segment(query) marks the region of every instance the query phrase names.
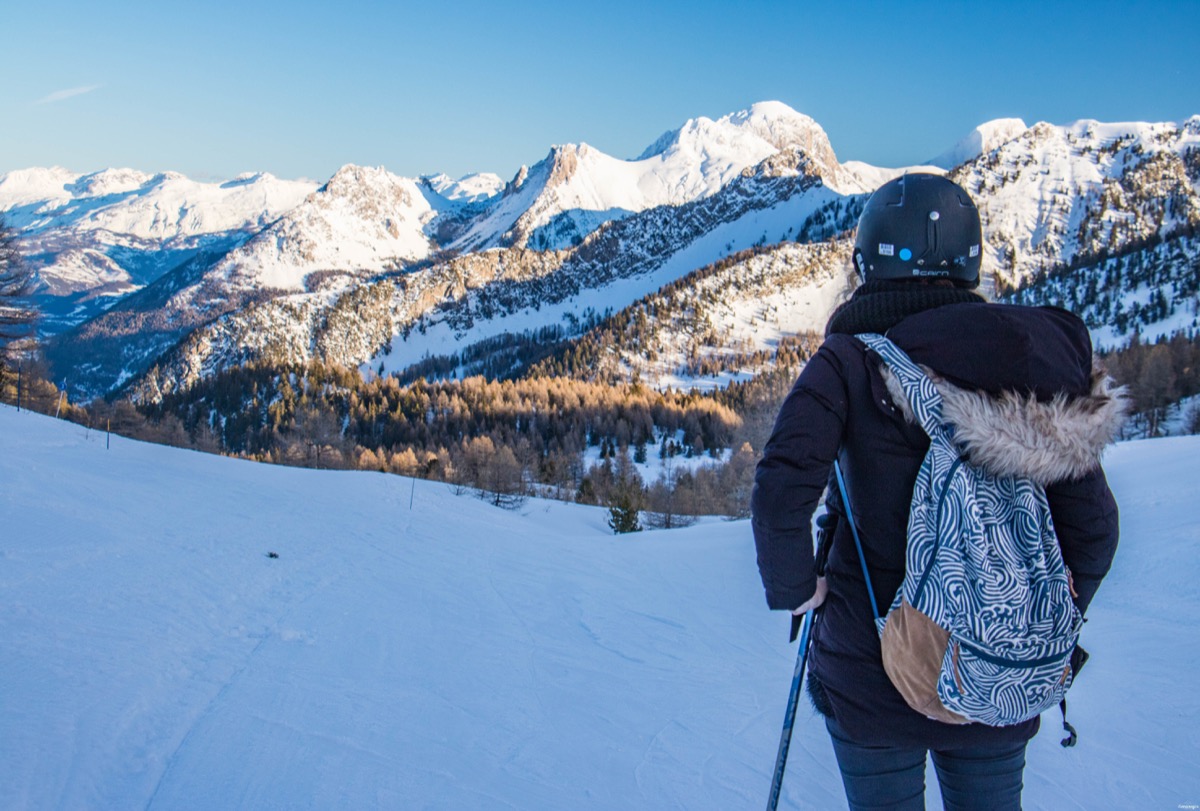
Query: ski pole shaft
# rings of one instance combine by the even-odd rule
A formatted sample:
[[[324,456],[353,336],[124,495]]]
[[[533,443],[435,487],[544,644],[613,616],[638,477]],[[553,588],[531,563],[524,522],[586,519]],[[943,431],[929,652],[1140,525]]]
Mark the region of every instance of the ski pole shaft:
[[[768,804],[767,811],[775,811],[777,807],[782,785],[799,696],[807,659],[810,635],[815,611],[810,610],[804,617],[796,663],[779,746]]]

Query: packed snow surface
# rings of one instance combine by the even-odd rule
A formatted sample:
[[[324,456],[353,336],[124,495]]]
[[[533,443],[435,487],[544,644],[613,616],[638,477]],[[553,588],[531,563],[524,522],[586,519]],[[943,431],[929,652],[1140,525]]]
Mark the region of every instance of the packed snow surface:
[[[765,804],[795,653],[786,642],[787,617],[765,610],[747,522],[708,521],[687,529],[613,537],[601,509],[534,500],[509,513],[438,484],[373,473],[316,471],[274,467],[128,441],[50,419],[0,406],[0,650],[0,781],[5,809],[733,809]],[[1053,712],[1029,752],[1024,806],[1031,809],[1177,808],[1200,802],[1197,614],[1199,437],[1125,443],[1110,452],[1106,463],[1122,509],[1123,538],[1115,569],[1095,600],[1083,641],[1094,657],[1071,692],[1072,719],[1082,735],[1078,748],[1064,751]],[[831,750],[819,719],[802,705],[780,808],[844,808]]]

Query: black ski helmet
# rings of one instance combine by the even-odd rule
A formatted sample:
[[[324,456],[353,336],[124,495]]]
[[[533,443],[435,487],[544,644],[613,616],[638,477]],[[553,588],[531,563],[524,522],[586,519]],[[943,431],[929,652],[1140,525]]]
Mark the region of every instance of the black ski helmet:
[[[982,232],[978,210],[966,191],[945,177],[927,173],[903,174],[878,188],[868,200],[858,222],[853,258],[856,271],[863,280],[951,279],[960,286],[973,289],[979,285]]]

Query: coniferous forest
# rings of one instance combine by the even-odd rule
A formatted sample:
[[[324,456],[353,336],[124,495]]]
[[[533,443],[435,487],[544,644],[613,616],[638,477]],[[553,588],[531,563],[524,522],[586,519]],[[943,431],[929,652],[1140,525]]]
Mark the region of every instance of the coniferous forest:
[[[746,515],[753,466],[768,434],[777,408],[801,366],[804,348],[792,341],[779,352],[773,372],[708,393],[655,390],[636,382],[602,383],[542,375],[502,380],[474,377],[402,384],[396,377],[365,379],[358,371],[316,363],[287,370],[256,364],[222,372],[185,391],[135,411],[158,430],[208,449],[275,463],[374,470],[441,480],[476,491],[504,506],[532,493],[605,506],[620,502],[658,515],[648,522],[676,526],[686,514]],[[653,456],[658,477],[646,482],[641,472]]]

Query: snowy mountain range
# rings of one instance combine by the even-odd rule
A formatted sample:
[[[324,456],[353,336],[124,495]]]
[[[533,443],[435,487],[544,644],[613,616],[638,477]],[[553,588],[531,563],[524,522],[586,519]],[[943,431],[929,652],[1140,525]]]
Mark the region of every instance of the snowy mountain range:
[[[903,171],[839,160],[818,123],[778,102],[764,102],[716,120],[699,118],[663,135],[634,160],[615,159],[586,144],[560,146],[505,184],[496,176],[401,178],[380,168],[345,166],[323,185],[252,175],[219,185],[119,169],[79,176],[57,169],[31,169],[0,176],[0,209],[21,232],[23,249],[38,271],[56,375],[77,392],[93,395],[124,385],[149,400],[228,366],[252,360],[297,364],[311,359],[392,372],[434,356],[453,357],[482,343],[554,329],[561,341],[579,337],[590,314],[618,314],[647,295],[751,247],[777,266],[806,264],[796,243],[823,243],[852,228],[867,192]],[[1171,259],[1175,280],[1196,277],[1195,229],[1200,223],[1200,122],[1200,115],[1180,125],[1083,121],[1063,126],[1006,119],[985,123],[917,171],[947,171],[979,201],[987,242],[985,269],[1001,293],[1039,301],[1038,289],[1052,281],[1061,288],[1072,275],[1119,256],[1151,250]],[[1171,287],[1169,313],[1142,308],[1137,325],[1144,334],[1192,327],[1195,284]],[[658,381],[688,384],[683,355],[665,350]],[[1111,306],[1088,311],[1097,337],[1122,339]],[[831,250],[823,273],[841,290],[847,272],[842,251]],[[820,326],[818,316],[778,316],[793,332]],[[1115,294],[1132,301],[1154,295],[1143,279]],[[813,299],[795,289],[795,308],[811,307]],[[729,339],[744,346],[745,335],[731,328]]]
[[[40,290],[39,303],[49,319],[43,328],[55,332],[95,315],[118,298],[139,289],[202,252],[223,254],[237,247],[299,204],[317,185],[301,181],[284,181],[267,174],[244,175],[222,184],[196,182],[176,173],[151,175],[127,169],[111,169],[81,175],[57,168],[14,171],[0,176],[0,205],[9,226],[21,231],[23,252],[37,273]]]

